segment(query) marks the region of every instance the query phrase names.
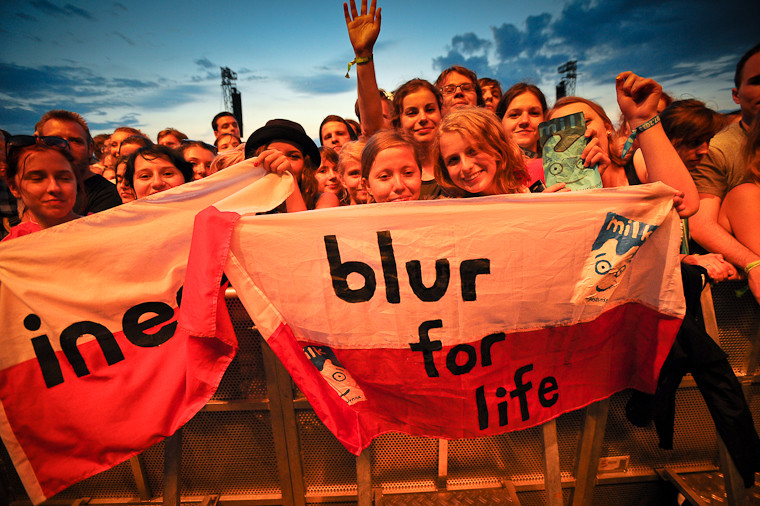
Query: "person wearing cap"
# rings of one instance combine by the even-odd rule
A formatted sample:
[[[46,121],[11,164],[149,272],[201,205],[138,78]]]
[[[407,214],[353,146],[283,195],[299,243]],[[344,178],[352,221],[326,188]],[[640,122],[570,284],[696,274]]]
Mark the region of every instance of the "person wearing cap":
[[[300,124],[286,119],[273,119],[252,133],[247,140],[245,146],[245,159],[257,157],[256,165],[262,165],[267,171],[281,174],[286,171],[290,172],[295,180],[295,187],[293,192],[286,202],[286,209],[288,213],[307,209],[300,190],[301,175],[305,166],[312,168],[320,166],[321,160],[319,150]]]

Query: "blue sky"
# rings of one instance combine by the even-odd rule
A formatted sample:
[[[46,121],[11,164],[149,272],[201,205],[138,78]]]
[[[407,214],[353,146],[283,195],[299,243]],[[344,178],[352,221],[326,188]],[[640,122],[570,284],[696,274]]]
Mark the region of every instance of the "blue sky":
[[[347,61],[353,58],[340,1],[296,0],[231,2],[220,4],[196,1],[148,1],[2,0],[0,16],[0,127],[15,133],[31,133],[35,122],[47,109],[64,108],[79,112],[89,121],[93,134],[110,132],[119,125],[135,126],[153,138],[162,127],[176,127],[196,139],[213,140],[209,119],[223,108],[219,67],[226,66],[238,73],[237,88],[242,92],[244,137],[273,117],[288,118],[302,123],[313,138],[323,117],[331,113],[353,118],[356,80],[344,78]],[[470,67],[481,76],[496,77],[505,88],[521,79],[537,83],[553,103],[558,65],[570,59],[578,59],[577,94],[599,101],[613,118],[617,117],[613,83],[616,74],[626,69],[656,79],[677,98],[699,98],[720,111],[734,109],[730,94],[735,64],[741,54],[760,40],[756,25],[760,8],[755,0],[728,1],[586,0],[472,0],[468,1],[378,0],[383,10],[382,30],[374,53],[379,85],[390,90],[415,76],[434,80],[442,69],[454,63]]]

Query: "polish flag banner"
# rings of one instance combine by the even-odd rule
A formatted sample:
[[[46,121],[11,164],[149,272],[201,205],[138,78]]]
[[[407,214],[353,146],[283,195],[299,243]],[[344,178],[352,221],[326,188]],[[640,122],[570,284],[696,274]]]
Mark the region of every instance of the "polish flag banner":
[[[201,409],[215,391],[238,346],[222,297],[214,294],[215,336],[193,337],[177,326],[178,303],[181,299],[195,215],[209,206],[230,201],[239,210],[252,213],[271,209],[288,197],[293,179],[266,175],[249,160],[211,176],[116,208],[0,244],[0,434],[32,502],[38,504],[74,483],[119,464],[173,433]]]
[[[224,272],[267,343],[282,361],[323,422],[351,453],[358,454],[378,435],[391,431],[451,439],[485,436],[532,427],[631,387],[653,393],[660,369],[674,341],[685,311],[678,253],[681,240],[680,222],[672,204],[674,190],[661,183],[632,187],[549,194],[525,194],[463,199],[376,204],[319,210],[305,213],[253,216],[215,205],[197,215],[179,323],[191,336],[218,336],[217,297]]]

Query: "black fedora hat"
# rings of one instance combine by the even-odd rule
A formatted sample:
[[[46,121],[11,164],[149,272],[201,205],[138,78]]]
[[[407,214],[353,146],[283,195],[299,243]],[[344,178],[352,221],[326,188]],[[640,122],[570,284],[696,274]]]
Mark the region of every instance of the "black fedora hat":
[[[245,154],[246,159],[253,157],[256,150],[261,146],[266,145],[276,140],[280,140],[292,142],[300,147],[304,155],[309,157],[315,166],[321,165],[321,159],[319,151],[315,143],[306,133],[304,128],[298,123],[284,119],[274,119],[269,121],[262,127],[253,132],[246,141]]]

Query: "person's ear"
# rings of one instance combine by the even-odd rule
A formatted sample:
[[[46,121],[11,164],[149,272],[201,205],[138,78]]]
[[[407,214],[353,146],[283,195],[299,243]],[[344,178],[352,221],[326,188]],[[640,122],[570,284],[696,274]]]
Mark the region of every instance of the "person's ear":
[[[17,186],[15,182],[15,177],[14,180],[9,180],[8,179],[7,184],[11,193],[16,199],[21,200],[22,198]]]
[[[732,97],[733,101],[737,104],[740,104],[739,96],[739,92],[737,88],[733,88],[732,91]]]

